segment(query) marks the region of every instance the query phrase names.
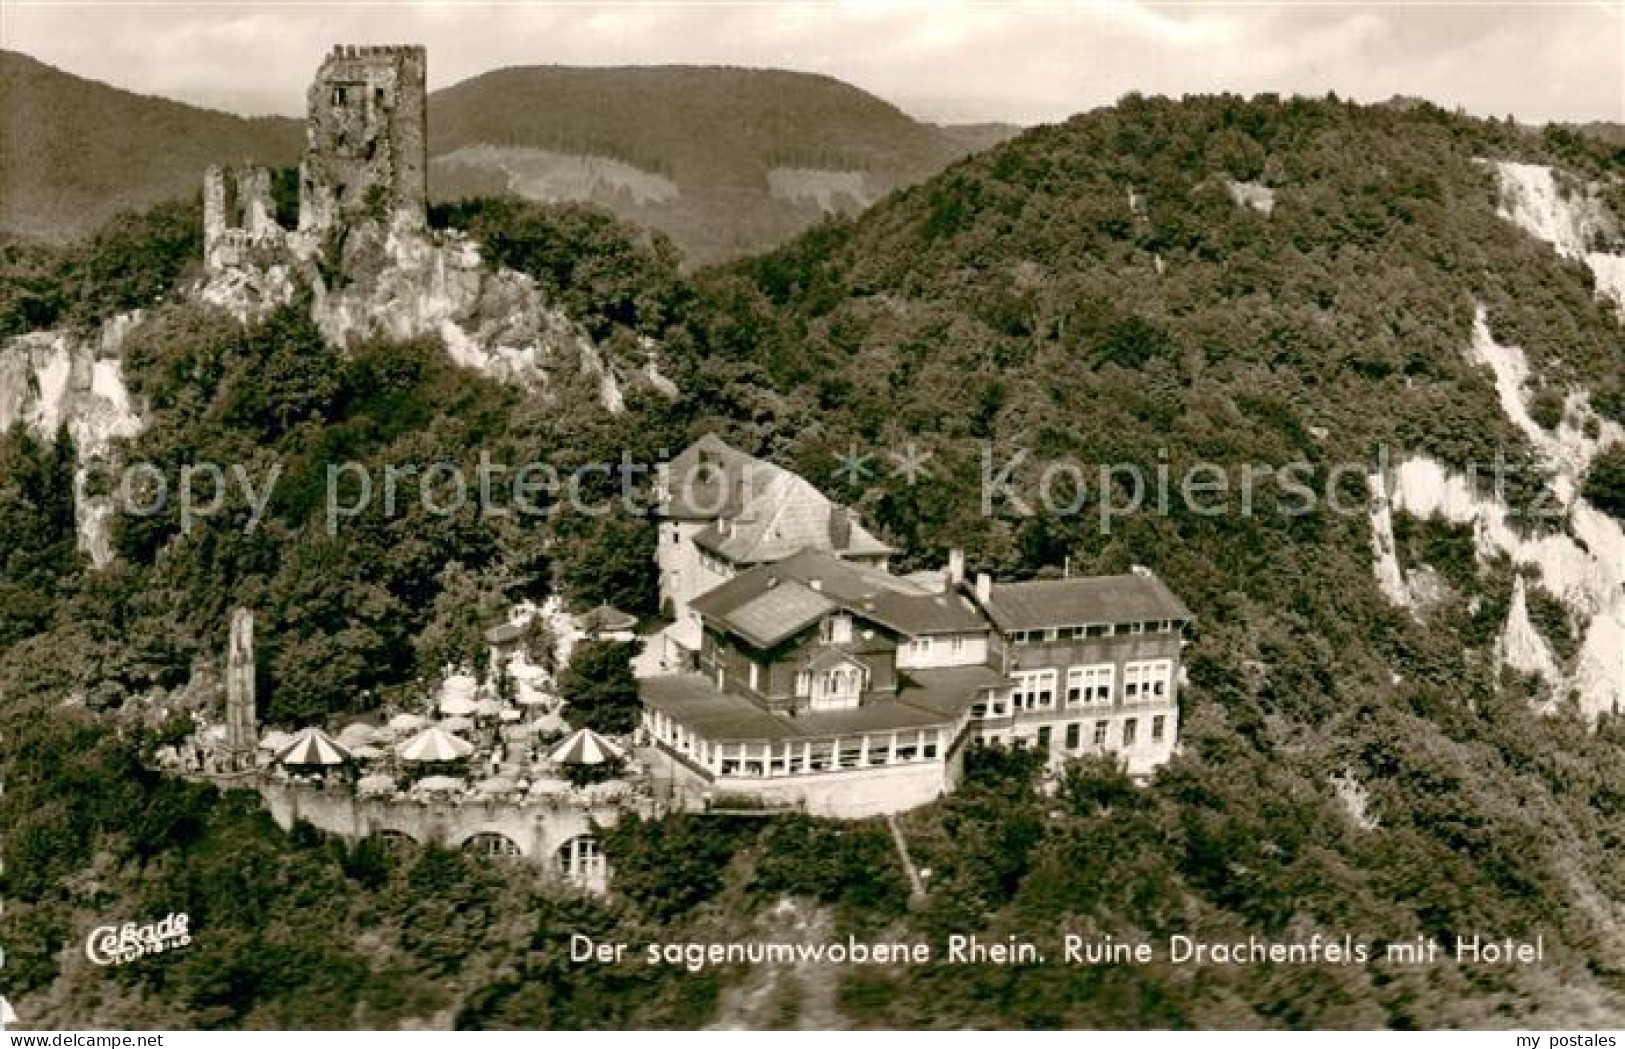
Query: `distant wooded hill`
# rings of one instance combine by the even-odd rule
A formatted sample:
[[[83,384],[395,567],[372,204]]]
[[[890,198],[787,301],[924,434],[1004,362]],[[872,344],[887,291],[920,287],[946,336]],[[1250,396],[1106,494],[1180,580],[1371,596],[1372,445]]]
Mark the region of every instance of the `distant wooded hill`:
[[[831,214],[854,214],[892,190],[927,178],[960,157],[1009,137],[1017,128],[994,124],[939,127],[920,122],[868,93],[828,77],[780,71],[706,67],[580,68],[540,66],[496,70],[432,94],[430,103],[431,193],[440,201],[508,192],[534,200],[588,200],[672,237],[691,264],[718,261],[774,247]],[[5,150],[0,159],[0,231],[59,242],[81,236],[120,211],[194,193],[209,163],[250,160],[277,166],[296,163],[301,144],[301,122],[284,117],[249,119],[126,91],[58,70],[19,53],[0,52]]]

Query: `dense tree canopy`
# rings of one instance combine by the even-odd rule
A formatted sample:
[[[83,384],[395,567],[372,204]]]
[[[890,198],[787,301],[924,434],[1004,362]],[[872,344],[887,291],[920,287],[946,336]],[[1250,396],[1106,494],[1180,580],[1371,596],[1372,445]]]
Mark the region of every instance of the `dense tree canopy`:
[[[1357,107],[1333,100],[1133,97],[974,157],[851,222],[825,226],[768,257],[683,280],[658,244],[586,212],[484,202],[448,212],[626,355],[653,337],[680,400],[632,397],[623,416],[603,413],[585,376],[562,373],[546,405],[455,368],[435,341],[328,348],[298,302],[253,328],[194,304],[166,302],[129,337],[125,365],[152,418],[128,452],[166,467],[206,460],[284,471],[263,521],[240,490],[190,535],[174,513],[119,521],[117,568],[82,572],[59,483],[73,455],[13,433],[1,442],[0,524],[42,544],[7,556],[0,616],[0,731],[27,744],[0,749],[8,959],[25,994],[78,1003],[103,985],[54,961],[91,915],[189,909],[214,931],[195,952],[127,971],[110,1015],[132,1026],[388,1023],[446,1015],[467,1026],[693,1024],[712,1020],[747,973],[570,965],[566,936],[745,936],[881,928],[896,936],[1109,934],[1119,939],[1361,936],[1375,943],[1480,932],[1546,938],[1539,970],[1349,966],[1281,973],[1271,968],[984,966],[843,970],[832,998],[843,1021],[869,1025],[1557,1026],[1591,1002],[1618,1013],[1613,973],[1625,958],[1608,907],[1625,896],[1625,740],[1613,717],[1590,729],[1566,701],[1537,716],[1530,683],[1488,659],[1516,581],[1513,565],[1477,555],[1467,529],[1401,517],[1395,531],[1406,567],[1433,567],[1449,590],[1423,618],[1391,606],[1374,583],[1365,513],[1276,513],[1267,484],[1253,514],[1202,515],[1183,505],[1100,520],[1098,491],[1077,515],[981,509],[984,455],[1182,470],[1195,463],[1357,465],[1349,500],[1380,453],[1423,450],[1452,466],[1534,454],[1501,411],[1491,377],[1464,356],[1479,305],[1497,338],[1523,346],[1546,386],[1588,388],[1600,413],[1625,422],[1625,335],[1586,273],[1497,217],[1494,179],[1475,157],[1561,160],[1586,177],[1618,172],[1615,150],[1421,107]],[[326,463],[448,462],[470,467],[481,448],[569,470],[588,462],[655,461],[706,428],[797,470],[866,515],[915,568],[962,544],[976,567],[1010,576],[1154,567],[1195,610],[1177,758],[1144,788],[1090,762],[1039,791],[1031,759],[997,752],[970,755],[962,789],[900,821],[929,890],[914,910],[883,824],[761,819],[746,827],[674,817],[605,834],[622,893],[607,902],[554,899],[527,883],[434,851],[400,858],[272,829],[245,799],[157,778],[142,769],[141,697],[176,701],[199,658],[219,651],[230,605],[263,608],[268,717],[286,724],[372,704],[467,651],[487,606],[560,587],[574,602],[650,611],[651,529],[643,518],[527,520],[427,513],[419,480],[404,484],[394,517],[374,505],[325,528]],[[576,719],[618,732],[635,711],[624,650],[585,644],[561,683]],[[29,325],[149,300],[145,277],[104,296],[75,289],[55,302],[46,262],[19,253],[24,294],[0,301],[7,324]],[[913,444],[929,454],[930,482],[837,476],[838,452]],[[1594,464],[1587,490],[1605,508],[1620,487],[1617,455]],[[1567,655],[1563,612],[1533,588],[1531,615]],[[1224,180],[1254,180],[1275,193],[1269,215],[1233,200]],[[179,244],[163,216],[148,220],[155,259]],[[118,728],[63,703],[132,711]],[[782,1023],[812,999],[789,990]],[[145,248],[104,241],[109,261]]]

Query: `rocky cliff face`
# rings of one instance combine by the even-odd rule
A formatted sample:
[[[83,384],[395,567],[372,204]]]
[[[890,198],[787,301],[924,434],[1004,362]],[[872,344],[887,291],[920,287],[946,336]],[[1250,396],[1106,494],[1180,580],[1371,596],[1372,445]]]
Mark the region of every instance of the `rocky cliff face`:
[[[372,337],[399,340],[436,335],[458,365],[546,396],[550,394],[550,374],[562,366],[576,367],[599,380],[600,403],[610,413],[622,410],[624,381],[641,381],[640,369],[632,366],[623,377],[578,324],[545,301],[532,278],[512,270],[486,265],[474,240],[459,231],[426,232],[398,225],[357,227],[348,234],[339,253],[338,277],[324,276],[315,259],[321,248],[298,233],[288,236],[288,250],[210,273],[193,293],[247,323],[292,300],[301,285],[312,289],[314,318],[328,340],[343,348]]]
[[[1480,310],[1468,354],[1493,372],[1502,408],[1545,460],[1561,519],[1559,528],[1532,533],[1515,525],[1511,509],[1495,495],[1483,492],[1467,477],[1426,456],[1413,456],[1386,475],[1373,477],[1372,523],[1374,572],[1389,600],[1413,609],[1417,607],[1411,572],[1401,569],[1395,550],[1390,510],[1472,526],[1481,559],[1504,553],[1517,565],[1532,569],[1540,585],[1563,603],[1583,629],[1582,648],[1570,668],[1560,668],[1547,643],[1529,620],[1524,582],[1520,577],[1496,653],[1502,664],[1543,677],[1558,690],[1572,687],[1588,717],[1625,708],[1625,528],[1578,494],[1585,470],[1599,451],[1625,440],[1625,430],[1593,413],[1585,390],[1569,391],[1562,420],[1554,432],[1540,427],[1528,413],[1529,364],[1521,348],[1496,343]]]
[[[286,242],[257,249],[233,265],[212,267],[204,278],[184,291],[181,298],[226,310],[246,325],[259,320],[309,287],[315,321],[329,341],[343,348],[368,338],[405,339],[435,335],[458,365],[546,397],[553,396],[553,376],[564,369],[594,378],[603,410],[621,412],[627,385],[641,385],[671,398],[677,390],[659,371],[657,346],[643,346],[644,359],[621,364],[607,359],[580,325],[544,300],[534,281],[522,273],[485,264],[475,243],[463,233],[377,227],[354,230],[345,242],[337,278],[317,264],[318,246],[303,234],[287,234]],[[0,432],[19,422],[47,441],[65,427],[75,441],[80,467],[76,492],[81,546],[99,567],[113,559],[108,529],[113,507],[105,495],[92,495],[84,481],[96,463],[116,459],[118,442],[142,431],[142,413],[126,388],[120,356],[122,342],[140,314],[116,316],[90,337],[59,331],[32,332],[0,342]]]
[[[1552,245],[1564,257],[1584,262],[1591,269],[1599,292],[1625,304],[1625,256],[1619,223],[1599,198],[1598,188],[1548,166],[1507,162],[1492,162],[1500,185],[1500,214],[1530,234]]]
[[[0,345],[0,433],[20,423],[43,440],[52,440],[64,428],[74,441],[79,465],[75,480],[79,545],[99,567],[112,560],[108,525],[112,507],[108,496],[89,492],[86,480],[94,465],[117,458],[117,442],[138,435],[144,423],[126,386],[118,353],[125,335],[139,318],[135,313],[116,316],[93,337],[77,337],[64,332],[37,332],[14,337]]]
[[[1504,554],[1531,574],[1535,583],[1560,600],[1582,629],[1581,649],[1568,666],[1562,666],[1529,616],[1525,578],[1519,576],[1495,653],[1498,663],[1547,680],[1554,696],[1572,689],[1583,712],[1592,717],[1625,708],[1625,528],[1580,495],[1584,474],[1598,453],[1625,440],[1625,428],[1594,413],[1585,388],[1568,389],[1557,427],[1546,430],[1529,411],[1533,372],[1523,349],[1496,341],[1480,308],[1466,355],[1492,373],[1501,409],[1543,460],[1557,504],[1559,527],[1533,533],[1515,525],[1508,505],[1426,455],[1414,456],[1383,475],[1373,476],[1372,540],[1374,573],[1385,594],[1395,603],[1418,611],[1414,569],[1402,568],[1395,548],[1391,511],[1402,510],[1418,517],[1473,525],[1480,558]],[[1597,293],[1625,305],[1625,263],[1618,219],[1604,206],[1596,187],[1542,165],[1492,162],[1500,187],[1499,214],[1565,257],[1586,263],[1595,278]]]

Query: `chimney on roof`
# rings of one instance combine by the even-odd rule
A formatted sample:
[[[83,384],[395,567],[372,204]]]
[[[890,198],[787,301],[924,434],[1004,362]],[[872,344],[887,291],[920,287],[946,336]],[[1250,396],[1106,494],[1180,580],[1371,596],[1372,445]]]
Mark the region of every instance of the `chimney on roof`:
[[[822,579],[815,577],[808,579],[808,585],[814,592],[822,592]]]
[[[851,541],[852,526],[851,513],[844,507],[830,503],[828,531],[832,549],[837,552],[843,551],[849,548]]]
[[[954,547],[949,550],[947,563],[944,570],[944,593],[950,593],[956,590],[965,580],[965,550],[961,547]]]
[[[975,584],[975,592],[977,600],[980,604],[986,605],[991,599],[992,577],[988,572],[979,572],[976,577]]]

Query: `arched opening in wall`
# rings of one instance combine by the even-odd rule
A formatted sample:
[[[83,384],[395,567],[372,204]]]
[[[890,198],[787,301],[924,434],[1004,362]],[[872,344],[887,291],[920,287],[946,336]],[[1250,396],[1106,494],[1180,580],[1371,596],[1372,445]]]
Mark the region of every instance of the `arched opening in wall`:
[[[522,854],[519,845],[506,835],[496,832],[480,832],[469,837],[461,844],[460,849],[465,854],[482,857],[517,857]]]
[[[418,842],[414,837],[403,831],[386,828],[378,832],[379,839],[385,848],[391,852],[397,852],[417,846]]]
[[[582,834],[565,841],[555,853],[555,862],[560,874],[567,880],[579,885],[588,885],[602,880],[606,872],[606,864],[598,839],[591,834]]]

